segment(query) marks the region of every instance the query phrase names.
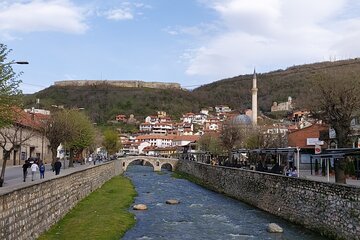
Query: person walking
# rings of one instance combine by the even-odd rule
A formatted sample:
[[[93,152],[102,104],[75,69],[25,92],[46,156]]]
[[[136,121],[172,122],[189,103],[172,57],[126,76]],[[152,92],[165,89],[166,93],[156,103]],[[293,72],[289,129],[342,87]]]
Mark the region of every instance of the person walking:
[[[60,161],[59,162],[58,158],[54,165],[55,175],[59,175],[60,171],[62,165]]]
[[[28,160],[26,160],[22,167],[23,169],[23,182],[26,182],[27,175],[28,173],[28,169],[30,166],[30,164]]]
[[[43,162],[41,162],[39,167],[40,175],[40,179],[43,179],[44,178],[45,170],[45,166]]]
[[[33,162],[31,166],[32,180],[33,182],[36,174],[36,173],[39,169],[38,165],[34,162]]]

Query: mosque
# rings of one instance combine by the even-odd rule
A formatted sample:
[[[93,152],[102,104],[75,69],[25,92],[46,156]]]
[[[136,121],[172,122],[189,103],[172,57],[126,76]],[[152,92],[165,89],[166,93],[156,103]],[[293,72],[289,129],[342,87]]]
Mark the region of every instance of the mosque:
[[[233,120],[234,123],[241,124],[257,126],[257,113],[258,109],[257,104],[257,91],[258,93],[257,83],[256,72],[254,68],[253,81],[253,85],[251,90],[252,92],[252,103],[251,116],[250,118],[249,114],[241,114],[236,116]]]

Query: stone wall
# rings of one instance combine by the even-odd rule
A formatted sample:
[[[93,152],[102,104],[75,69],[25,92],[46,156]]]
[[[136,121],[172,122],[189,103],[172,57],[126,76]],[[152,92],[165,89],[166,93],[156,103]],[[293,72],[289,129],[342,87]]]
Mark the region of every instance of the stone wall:
[[[130,81],[125,81],[117,80],[119,81],[89,80],[70,80],[68,81],[56,81],[54,85],[57,86],[63,87],[72,86],[88,86],[105,85],[103,84],[108,85],[116,87],[133,88],[143,88],[141,87],[147,88],[168,89],[181,89],[181,88],[180,84],[176,83],[151,82],[137,81],[138,80]]]
[[[360,188],[345,185],[320,182],[288,177],[285,176],[244,170],[233,168],[222,167],[187,161],[179,161],[177,171],[184,172],[201,179],[203,183],[217,191],[228,195],[265,211],[306,227],[334,239],[360,239]]]
[[[93,166],[88,168],[64,175],[54,176],[46,180],[33,183],[25,183],[19,188],[7,192],[2,191],[0,194],[0,239],[9,240],[35,239],[43,232],[49,229],[52,225],[58,221],[72,208],[82,199],[113,177],[121,173],[121,163],[117,160],[100,165]]]

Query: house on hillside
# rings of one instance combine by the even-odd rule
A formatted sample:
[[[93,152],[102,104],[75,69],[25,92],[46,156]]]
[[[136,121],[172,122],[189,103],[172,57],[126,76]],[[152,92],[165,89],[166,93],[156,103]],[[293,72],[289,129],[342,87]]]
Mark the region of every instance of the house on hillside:
[[[172,144],[174,136],[170,135],[172,136],[159,135],[151,134],[149,135],[143,135],[137,136],[135,142],[142,143],[142,142],[146,142],[150,143],[150,146],[161,147],[168,147],[172,146]]]
[[[219,106],[215,106],[215,110],[217,114],[222,113],[230,112],[232,111],[231,108],[225,105],[217,105]]]
[[[154,124],[158,123],[160,122],[158,116],[153,116],[153,115],[151,116],[147,116],[145,119],[145,123]]]
[[[193,122],[195,115],[194,113],[190,112],[189,113],[183,114],[182,118],[181,119],[183,123],[193,123]]]
[[[218,118],[209,118],[205,121],[204,132],[213,131],[219,131],[221,128],[222,124]]]

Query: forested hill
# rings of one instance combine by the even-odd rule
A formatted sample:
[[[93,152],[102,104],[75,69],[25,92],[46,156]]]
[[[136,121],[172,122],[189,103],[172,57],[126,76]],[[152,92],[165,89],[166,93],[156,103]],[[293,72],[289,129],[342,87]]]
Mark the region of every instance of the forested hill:
[[[360,76],[360,59],[347,60],[331,62],[324,62],[290,67],[285,70],[279,70],[263,74],[257,74],[258,100],[258,104],[261,111],[268,113],[273,102],[285,102],[290,95],[294,99],[299,101],[305,92],[309,91],[321,74],[325,73],[331,75],[343,76],[344,77],[357,75]],[[251,91],[253,74],[248,74],[218,81],[205,85],[193,90],[193,94],[204,101],[205,99],[209,105],[214,105],[224,103],[229,104],[232,108],[237,109],[251,108]],[[339,78],[339,84],[341,84],[341,79]],[[210,95],[212,97],[206,97]]]
[[[197,88],[192,91],[177,89],[131,88],[114,87],[106,84],[90,86],[52,86],[34,94],[25,96],[24,101],[26,107],[35,106],[36,98],[40,98],[40,106],[35,107],[51,108],[51,105],[63,105],[68,108],[77,107],[85,108],[93,120],[99,123],[113,119],[118,114],[134,114],[137,119],[142,121],[145,116],[155,114],[157,110],[162,110],[177,118],[183,113],[188,112],[198,112],[201,107],[220,105],[220,104],[229,105],[232,109],[241,110],[251,107],[251,96],[252,80],[253,74],[234,77],[214,82]],[[347,60],[332,62],[326,62],[290,67],[285,70],[279,70],[262,74],[257,74],[258,84],[258,101],[260,110],[264,112],[269,112],[273,101],[279,102],[286,101],[289,95],[295,100],[299,100],[311,88],[321,73],[325,72],[331,75],[336,73],[337,76],[352,76],[355,74],[360,76],[360,59]],[[341,78],[337,80],[341,83]]]
[[[176,89],[133,88],[129,88],[115,87],[105,84],[101,85],[72,87],[68,86],[64,87],[52,86],[34,94],[24,97],[25,106],[29,107],[36,102],[36,98],[40,99],[40,107],[51,109],[51,105],[63,105],[67,108],[83,108],[89,114],[93,121],[99,123],[103,123],[109,120],[114,120],[116,115],[121,114],[129,115],[133,113],[138,120],[143,121],[145,116],[156,114],[160,110],[165,111],[174,117],[179,118],[183,112],[196,111],[201,107],[199,102],[193,97],[192,93],[186,90]]]

